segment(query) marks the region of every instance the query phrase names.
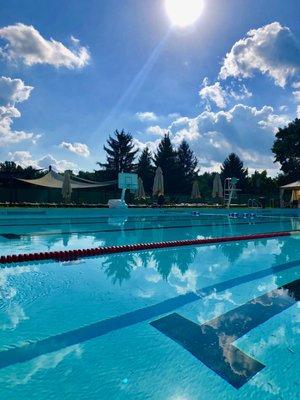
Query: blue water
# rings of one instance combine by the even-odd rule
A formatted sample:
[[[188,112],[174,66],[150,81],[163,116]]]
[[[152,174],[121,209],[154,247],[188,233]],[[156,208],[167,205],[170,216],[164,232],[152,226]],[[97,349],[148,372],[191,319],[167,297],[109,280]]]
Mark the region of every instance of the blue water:
[[[298,383],[299,369],[299,307],[298,296],[287,291],[283,285],[298,281],[300,273],[300,235],[289,237],[211,245],[136,252],[83,259],[70,262],[51,262],[2,265],[0,270],[0,399],[18,400],[105,399],[207,400],[214,399],[298,399],[300,394]],[[300,215],[278,213],[258,215],[253,219],[230,219],[225,215],[191,215],[190,211],[153,212],[135,211],[126,216],[108,216],[108,211],[103,209],[103,215],[76,215],[51,218],[51,212],[42,217],[21,216],[0,218],[0,234],[1,254],[24,253],[34,251],[90,247],[104,245],[219,236],[260,232],[295,231],[300,228]],[[281,286],[277,295],[292,298],[292,302],[269,319],[255,326],[255,316],[249,314],[254,327],[240,338],[234,325],[231,337],[221,332],[219,341],[233,340],[236,347],[265,366],[238,389],[234,387],[222,376],[203,363],[181,345],[156,329],[150,323],[174,313],[200,326],[231,311],[230,316],[240,315],[240,307],[255,299],[261,298]],[[233,371],[240,371],[231,355],[224,353],[224,359]],[[270,306],[264,301],[265,311]]]

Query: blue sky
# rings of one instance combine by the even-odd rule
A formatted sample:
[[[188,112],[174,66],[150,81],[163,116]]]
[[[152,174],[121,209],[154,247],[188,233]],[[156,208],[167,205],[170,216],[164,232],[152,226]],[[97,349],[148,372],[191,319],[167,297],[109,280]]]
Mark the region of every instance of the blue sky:
[[[165,0],[57,0],[38,2],[31,0],[0,1],[0,160],[14,160],[24,166],[31,164],[45,168],[50,162],[57,169],[95,169],[97,161],[103,161],[105,156],[102,148],[108,136],[116,129],[125,129],[132,133],[140,150],[147,144],[154,151],[163,134],[169,131],[176,146],[183,139],[188,140],[199,160],[202,172],[216,170],[229,152],[234,151],[238,153],[250,170],[266,168],[273,175],[277,173],[270,150],[276,128],[285,124],[300,114],[300,9],[298,0],[289,0],[283,8],[281,0],[203,0],[204,9],[196,23],[185,28],[173,26],[165,10]],[[190,0],[182,0],[185,5]]]

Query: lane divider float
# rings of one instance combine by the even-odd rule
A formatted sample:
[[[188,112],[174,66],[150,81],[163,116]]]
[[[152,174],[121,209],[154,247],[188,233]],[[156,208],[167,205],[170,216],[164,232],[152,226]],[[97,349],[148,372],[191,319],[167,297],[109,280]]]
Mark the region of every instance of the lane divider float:
[[[300,232],[300,231],[284,231],[280,232],[276,232],[256,234],[212,238],[169,241],[163,242],[154,242],[134,244],[130,244],[115,246],[98,247],[94,248],[44,252],[22,254],[6,255],[0,256],[0,264],[4,264],[34,261],[48,260],[63,261],[67,261],[74,260],[85,257],[89,257],[127,252],[158,249],[164,248],[179,247],[193,245],[205,245],[239,241],[249,241],[259,239],[264,239],[290,236]]]

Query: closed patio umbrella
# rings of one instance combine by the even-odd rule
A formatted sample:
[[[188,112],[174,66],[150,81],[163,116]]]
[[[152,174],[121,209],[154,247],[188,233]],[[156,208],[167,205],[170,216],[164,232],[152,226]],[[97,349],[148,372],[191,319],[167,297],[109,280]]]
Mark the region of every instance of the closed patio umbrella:
[[[192,187],[191,198],[192,199],[199,199],[201,198],[201,194],[199,188],[198,182],[199,181],[195,180]]]
[[[155,174],[153,188],[153,196],[164,195],[164,180],[162,171],[161,167],[158,167]]]
[[[71,184],[70,173],[69,171],[65,171],[63,180],[62,189],[62,196],[65,202],[69,202],[71,198],[72,190]]]
[[[139,199],[142,199],[146,197],[145,191],[144,188],[143,181],[139,176],[138,181],[138,185],[137,196],[135,196]]]
[[[213,182],[213,187],[212,196],[213,198],[218,197],[223,197],[223,189],[221,180],[220,175],[219,173],[216,173]]]

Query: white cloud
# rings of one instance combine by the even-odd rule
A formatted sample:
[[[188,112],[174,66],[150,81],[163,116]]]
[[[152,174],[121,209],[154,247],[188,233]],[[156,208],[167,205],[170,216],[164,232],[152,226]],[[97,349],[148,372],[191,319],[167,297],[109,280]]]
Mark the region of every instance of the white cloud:
[[[297,118],[300,118],[300,105],[298,105],[297,108],[296,112],[297,116]]]
[[[194,118],[181,117],[171,123],[168,128],[173,142],[177,146],[184,138],[188,141],[198,157],[202,172],[209,171],[215,171],[220,164],[230,152],[236,152],[245,161],[245,165],[251,170],[257,169],[261,170],[266,169],[274,175],[278,169],[273,163],[273,157],[270,149],[271,149],[274,139],[274,133],[279,126],[283,126],[287,124],[289,120],[288,116],[284,114],[276,114],[273,108],[269,106],[265,106],[261,108],[251,107],[243,104],[239,104],[226,111],[221,110],[217,112],[205,111]],[[155,150],[159,142],[159,139],[154,142],[147,142],[147,146]],[[140,147],[146,144],[139,142]]]
[[[17,24],[4,27],[0,29],[0,37],[9,43],[4,47],[0,48],[0,54],[7,59],[11,61],[20,61],[29,66],[37,64],[47,64],[56,67],[65,67],[70,69],[81,68],[87,65],[90,59],[90,55],[87,48],[79,45],[78,39],[72,38],[73,48],[71,49],[68,48],[60,42],[53,40],[55,39],[46,40],[33,26],[29,26],[18,22]]]
[[[241,39],[235,43],[229,53],[227,53],[220,71],[219,75],[221,79],[225,79],[229,77],[244,78],[248,78],[258,71],[273,78],[276,84],[282,87],[286,85],[287,79],[294,76],[299,72],[300,60],[300,47],[290,29],[277,22],[274,22],[260,28],[250,30],[245,38]]]
[[[163,136],[168,133],[168,129],[160,127],[159,125],[154,125],[156,126],[151,126],[146,129],[146,132],[149,134],[159,136]]]
[[[0,105],[14,105],[15,103],[22,102],[28,99],[33,88],[32,86],[26,86],[21,79],[10,79],[12,78],[2,76],[0,79]]]
[[[19,110],[15,107],[15,103],[23,102],[29,98],[31,91],[33,87],[25,85],[23,81],[19,79],[13,79],[1,76],[0,81],[0,146],[6,146],[6,145],[18,143],[25,140],[30,140],[34,143],[41,135],[34,135],[33,133],[20,130],[17,131],[12,129],[13,120],[21,116]]]
[[[245,85],[246,84],[242,84],[237,90],[231,90],[229,91],[229,95],[235,100],[241,100],[252,97],[253,93],[249,91]]]
[[[293,96],[294,94],[295,101],[300,103],[300,91],[293,91]]]
[[[203,79],[202,87],[199,92],[200,97],[207,102],[207,108],[209,110],[211,102],[215,104],[219,109],[225,109],[228,105],[231,100],[236,100],[234,101],[245,99],[251,97],[252,93],[248,90],[245,84],[234,84],[228,85],[224,88],[219,81],[215,82],[214,84],[210,85],[207,77]]]
[[[59,146],[60,148],[67,149],[67,150],[76,154],[80,156],[87,157],[91,154],[87,145],[79,142],[71,143],[66,142],[62,142]]]
[[[291,86],[295,89],[300,89],[300,81],[296,82],[293,82]]]
[[[157,121],[158,119],[157,115],[155,113],[151,112],[137,112],[135,115],[137,119],[141,121],[141,122],[145,122],[150,121],[150,122]]]
[[[23,167],[24,168],[31,166],[37,169],[43,169],[41,168],[47,169],[51,165],[53,169],[58,172],[63,172],[68,169],[74,170],[78,167],[75,163],[65,160],[58,160],[54,157],[52,155],[48,154],[38,159],[34,159],[29,151],[16,151],[9,154],[10,160]]]
[[[283,105],[279,107],[279,109],[282,113],[283,112],[288,110],[288,107],[285,105]]]
[[[226,93],[223,89],[220,83],[221,82],[216,82],[212,85],[209,85],[207,80],[206,78],[203,82],[204,86],[200,89],[199,94],[202,99],[207,101],[211,101],[215,103],[218,108],[224,109],[227,105],[226,100]]]
[[[134,138],[133,141],[135,148],[141,152],[142,151],[147,147],[148,147],[151,153],[154,154],[156,151],[161,139],[157,139],[153,141],[149,141],[143,142],[136,138]]]

